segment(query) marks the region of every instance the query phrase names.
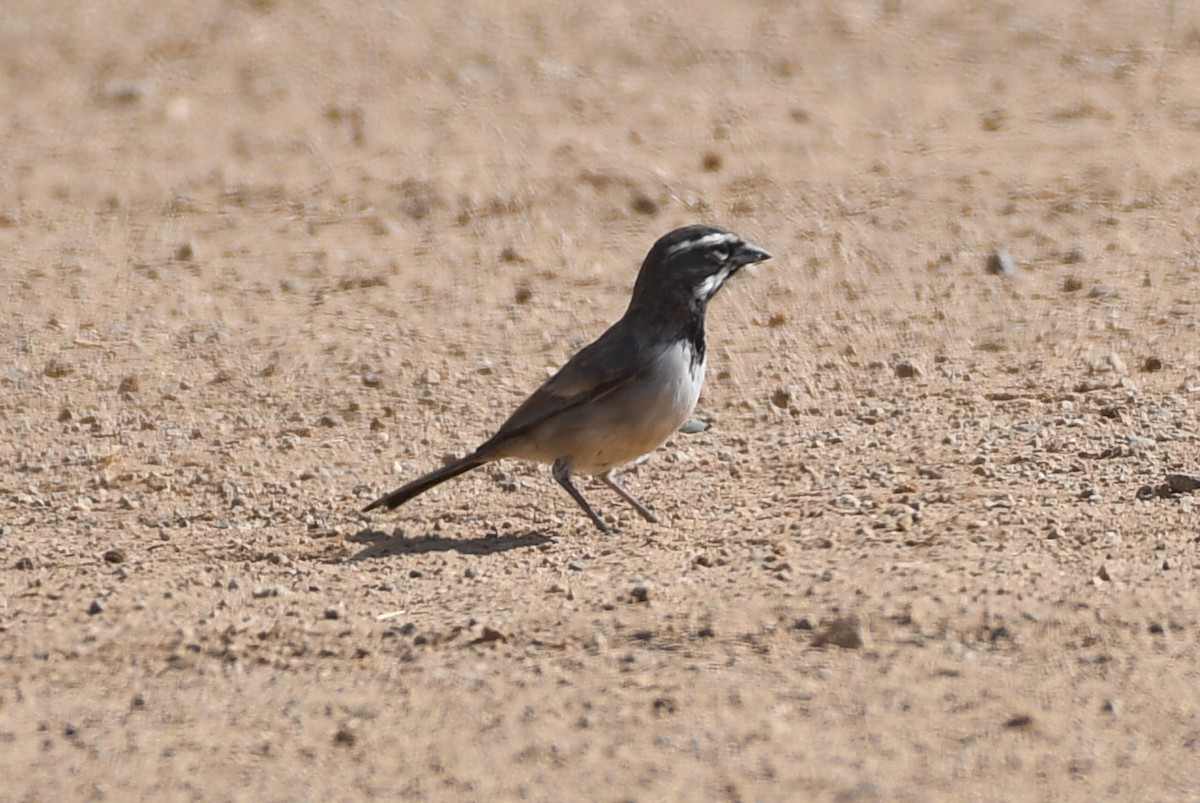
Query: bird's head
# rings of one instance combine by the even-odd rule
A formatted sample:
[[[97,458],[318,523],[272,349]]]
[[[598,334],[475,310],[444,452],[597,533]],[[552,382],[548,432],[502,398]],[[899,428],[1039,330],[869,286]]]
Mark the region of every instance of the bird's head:
[[[693,225],[673,230],[659,239],[645,257],[634,288],[632,305],[648,305],[684,301],[694,308],[702,310],[730,277],[744,266],[770,259],[772,255],[764,249],[750,243],[731,231],[709,225]]]

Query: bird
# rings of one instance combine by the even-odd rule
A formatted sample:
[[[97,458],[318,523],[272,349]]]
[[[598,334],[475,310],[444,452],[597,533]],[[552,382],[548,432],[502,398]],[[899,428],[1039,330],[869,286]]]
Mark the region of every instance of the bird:
[[[597,476],[648,522],[659,523],[657,516],[619,483],[615,471],[658,448],[689,419],[699,399],[706,372],[705,314],[709,303],[727,281],[743,267],[773,258],[771,252],[722,227],[696,224],[674,229],[656,241],[641,263],[626,312],[597,339],[579,351],[535,391],[511,415],[493,435],[472,452],[422,476],[373,501],[363,509],[364,513],[380,508],[393,509],[449,479],[499,459],[514,458],[550,465],[552,476],[603,533],[613,532],[571,481],[575,473]]]

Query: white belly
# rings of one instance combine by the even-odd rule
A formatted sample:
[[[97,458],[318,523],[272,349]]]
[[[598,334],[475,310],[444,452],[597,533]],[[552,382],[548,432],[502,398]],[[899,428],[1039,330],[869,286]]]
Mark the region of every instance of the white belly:
[[[570,459],[574,471],[590,474],[600,474],[633,461],[657,448],[676,432],[694,411],[703,386],[706,364],[703,360],[693,366],[691,344],[681,340],[662,352],[641,374],[608,395],[566,413],[531,436],[517,456],[549,462],[561,458]]]

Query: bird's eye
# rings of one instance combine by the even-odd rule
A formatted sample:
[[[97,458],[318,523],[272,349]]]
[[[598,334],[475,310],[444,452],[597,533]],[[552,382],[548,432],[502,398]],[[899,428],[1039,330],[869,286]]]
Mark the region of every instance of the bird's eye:
[[[714,262],[723,263],[729,258],[730,252],[724,248],[715,248],[710,251],[710,255]]]

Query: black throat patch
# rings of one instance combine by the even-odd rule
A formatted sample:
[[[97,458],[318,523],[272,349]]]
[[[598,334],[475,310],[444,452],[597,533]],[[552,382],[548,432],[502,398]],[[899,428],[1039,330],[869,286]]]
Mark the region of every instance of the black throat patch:
[[[704,362],[706,350],[705,335],[705,316],[703,308],[693,311],[679,336],[691,345],[691,367],[694,369]]]

